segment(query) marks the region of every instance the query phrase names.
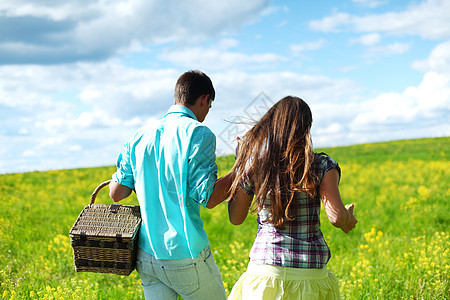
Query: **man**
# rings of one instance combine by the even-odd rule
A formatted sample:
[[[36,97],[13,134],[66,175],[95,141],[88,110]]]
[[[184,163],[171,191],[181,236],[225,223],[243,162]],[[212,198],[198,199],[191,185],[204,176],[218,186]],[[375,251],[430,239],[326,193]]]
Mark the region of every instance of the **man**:
[[[215,97],[215,91],[209,76],[199,71],[190,71],[180,75],[175,88],[175,103],[157,125],[146,127],[140,130],[126,143],[117,163],[117,170],[110,185],[110,197],[117,202],[129,196],[134,188],[140,205],[142,220],[138,243],[137,270],[140,275],[146,299],[177,299],[179,294],[185,299],[227,299],[219,269],[215,263],[209,247],[209,242],[200,217],[200,205],[211,209],[229,196],[229,188],[232,180],[231,173],[217,180],[217,166],[215,160],[216,139],[211,130],[202,124]]]

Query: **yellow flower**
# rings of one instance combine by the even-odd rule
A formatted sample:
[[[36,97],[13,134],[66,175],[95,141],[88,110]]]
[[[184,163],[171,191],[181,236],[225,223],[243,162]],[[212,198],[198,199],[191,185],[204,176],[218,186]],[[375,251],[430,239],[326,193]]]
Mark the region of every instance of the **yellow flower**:
[[[418,189],[417,191],[419,195],[420,197],[421,195],[421,197],[426,199],[430,197],[431,191],[431,190],[426,187],[421,185]]]

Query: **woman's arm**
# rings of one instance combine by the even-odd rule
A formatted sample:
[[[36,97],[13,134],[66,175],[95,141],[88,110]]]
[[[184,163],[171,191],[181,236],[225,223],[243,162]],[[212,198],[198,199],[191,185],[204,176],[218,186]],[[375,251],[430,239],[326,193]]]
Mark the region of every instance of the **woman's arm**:
[[[337,169],[332,169],[324,175],[319,190],[322,201],[329,220],[333,226],[340,228],[346,233],[350,231],[356,226],[357,220],[353,214],[354,205],[350,204],[347,209],[344,205],[341,199],[338,186],[339,180],[339,174]]]
[[[230,222],[234,225],[238,225],[242,224],[248,215],[249,209],[253,199],[253,195],[249,195],[244,192],[241,188],[238,188],[234,196],[228,203],[228,210],[229,218]],[[235,152],[235,159],[239,154],[242,141],[240,137],[236,137],[237,145]]]
[[[248,195],[240,189],[238,189],[235,195],[228,203],[228,207],[229,219],[231,223],[235,225],[239,225],[243,223],[247,216],[249,211],[249,209],[253,199],[253,195]]]

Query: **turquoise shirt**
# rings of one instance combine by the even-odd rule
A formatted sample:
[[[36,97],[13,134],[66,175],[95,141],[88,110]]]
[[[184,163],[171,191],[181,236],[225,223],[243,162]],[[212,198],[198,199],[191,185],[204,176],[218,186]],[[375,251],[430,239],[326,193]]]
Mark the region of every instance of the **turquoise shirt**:
[[[200,215],[200,205],[206,206],[217,178],[217,167],[215,159],[216,138],[210,129],[199,122],[192,111],[186,107],[178,105],[173,105],[157,125],[142,128],[125,144],[117,162],[117,170],[112,179],[135,190],[140,205],[142,220],[139,239],[139,246],[146,252],[158,259],[178,259],[198,257],[200,253],[209,243]]]

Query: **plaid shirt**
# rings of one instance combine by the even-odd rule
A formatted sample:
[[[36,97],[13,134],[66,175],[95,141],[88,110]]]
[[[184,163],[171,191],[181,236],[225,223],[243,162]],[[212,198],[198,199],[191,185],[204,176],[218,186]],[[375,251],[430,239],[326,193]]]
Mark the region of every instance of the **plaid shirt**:
[[[250,260],[255,263],[298,268],[323,268],[327,263],[332,255],[320,229],[320,206],[321,200],[318,191],[314,199],[303,193],[296,194],[297,201],[295,204],[295,220],[291,221],[286,220],[284,229],[277,229],[272,224],[264,222],[269,216],[269,209],[265,204],[263,208],[258,214],[257,219],[258,226],[257,235],[250,253]],[[324,175],[329,171],[336,167],[340,176],[340,169],[338,163],[324,153],[319,154],[315,153],[315,159],[313,165],[313,170],[321,181]],[[254,184],[249,177],[240,184],[241,189],[248,195],[254,195],[255,191]],[[266,204],[271,204],[266,199]]]

